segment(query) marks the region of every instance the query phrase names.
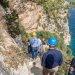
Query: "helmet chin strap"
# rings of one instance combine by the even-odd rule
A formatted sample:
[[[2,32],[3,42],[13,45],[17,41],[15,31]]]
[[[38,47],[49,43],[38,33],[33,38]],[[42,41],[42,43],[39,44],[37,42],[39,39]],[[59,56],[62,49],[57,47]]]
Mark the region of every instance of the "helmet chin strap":
[[[49,49],[55,49],[55,46],[50,46],[49,44]]]
[[[51,49],[56,49],[54,48],[48,48]]]

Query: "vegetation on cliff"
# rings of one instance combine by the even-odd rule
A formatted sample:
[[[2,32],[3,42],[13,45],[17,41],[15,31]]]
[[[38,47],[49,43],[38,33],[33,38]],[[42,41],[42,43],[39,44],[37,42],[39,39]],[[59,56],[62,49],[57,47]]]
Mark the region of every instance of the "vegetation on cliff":
[[[58,27],[59,32],[61,28],[62,31],[63,28],[62,27],[58,22],[58,21],[61,17],[59,15],[61,10],[63,10],[67,9],[68,6],[66,5],[65,7],[64,3],[65,5],[65,0],[32,0],[38,4],[42,5],[44,8],[48,16],[48,18],[52,17],[54,20],[56,27]],[[65,21],[65,18],[64,19]]]
[[[59,15],[61,10],[63,10],[67,9],[67,5],[65,8],[64,6],[65,0],[30,0],[32,1],[42,6],[43,6],[45,12],[46,12],[49,22],[50,22],[50,19],[48,18],[52,17],[53,18],[55,23],[58,28],[58,31],[62,31],[63,32],[59,35],[58,35],[55,33],[48,32],[44,31],[38,31],[37,34],[41,39],[44,38],[45,38],[46,42],[48,38],[51,37],[57,37],[59,42],[58,43],[58,49],[62,51],[61,52],[63,53],[64,60],[64,63],[58,72],[57,75],[61,75],[59,74],[63,75],[67,75],[66,74],[68,70],[69,66],[68,62],[69,64],[69,60],[71,60],[72,56],[71,50],[70,50],[69,46],[65,45],[64,42],[64,37],[63,39],[64,35],[62,34],[64,34],[62,26],[58,23],[59,18],[61,18]],[[31,37],[31,34],[26,33],[22,26],[20,25],[17,12],[14,10],[11,11],[10,9],[10,11],[11,13],[8,12],[9,5],[9,1],[7,0],[1,0],[0,3],[5,10],[6,12],[5,17],[6,21],[9,34],[14,38],[15,36],[21,34],[22,36],[23,43],[24,41],[26,44],[27,40]],[[6,53],[10,55],[12,52],[8,53],[10,52]],[[14,62],[16,59],[14,60],[13,58]],[[14,52],[13,54],[15,54]],[[19,60],[18,62],[20,62]],[[18,65],[17,63],[16,65]],[[50,16],[51,15],[53,16]]]

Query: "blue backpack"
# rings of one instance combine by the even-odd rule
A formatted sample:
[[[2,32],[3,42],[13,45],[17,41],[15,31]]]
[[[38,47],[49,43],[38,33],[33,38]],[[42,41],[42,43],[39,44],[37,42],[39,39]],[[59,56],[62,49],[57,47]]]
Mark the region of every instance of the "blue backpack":
[[[48,62],[46,62],[47,56],[50,55],[51,59],[50,62],[49,62],[51,65],[53,64],[53,60],[52,59],[53,59],[53,55],[51,53],[46,53],[43,55],[42,62],[41,64],[43,67],[46,67],[46,65],[48,65]],[[51,62],[51,63],[50,62]]]

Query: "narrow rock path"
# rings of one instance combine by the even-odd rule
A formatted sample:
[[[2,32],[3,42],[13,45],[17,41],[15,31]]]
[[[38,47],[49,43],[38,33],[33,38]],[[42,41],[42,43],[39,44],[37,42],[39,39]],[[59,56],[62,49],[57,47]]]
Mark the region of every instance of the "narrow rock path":
[[[28,58],[28,62],[27,65],[28,63],[28,68],[30,72],[30,74],[28,75],[42,75],[42,70],[40,57],[39,56],[33,61],[32,62],[31,57]],[[34,62],[35,62],[35,63],[34,64]]]

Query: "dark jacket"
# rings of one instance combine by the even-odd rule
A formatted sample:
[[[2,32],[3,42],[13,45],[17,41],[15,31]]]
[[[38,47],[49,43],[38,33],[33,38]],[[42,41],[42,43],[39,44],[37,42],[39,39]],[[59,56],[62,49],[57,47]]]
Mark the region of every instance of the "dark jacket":
[[[51,49],[53,50],[49,50],[45,53],[44,54],[42,58],[42,60],[41,65],[46,68],[51,69],[57,66],[59,66],[63,63],[63,59],[62,54],[61,52],[55,49]]]
[[[75,75],[75,61],[75,57],[74,57],[71,62],[71,67],[74,68],[74,70],[72,72],[71,69],[69,70],[68,75]]]
[[[72,66],[75,70],[75,57],[74,57],[71,62],[71,68]]]

